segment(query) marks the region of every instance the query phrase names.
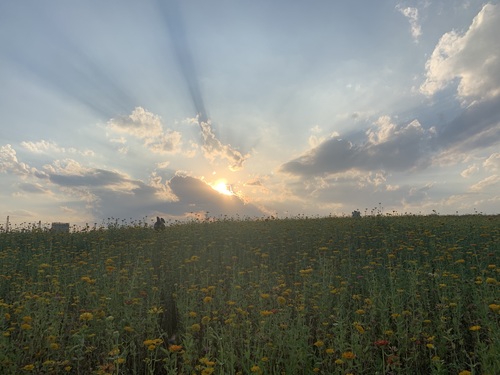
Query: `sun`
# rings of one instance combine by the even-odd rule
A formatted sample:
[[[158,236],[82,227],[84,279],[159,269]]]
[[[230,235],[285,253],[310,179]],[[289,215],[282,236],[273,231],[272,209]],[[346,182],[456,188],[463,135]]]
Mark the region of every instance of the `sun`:
[[[215,184],[211,185],[212,188],[221,194],[230,196],[234,195],[234,193],[230,184],[229,183],[228,185],[226,180],[218,180]]]

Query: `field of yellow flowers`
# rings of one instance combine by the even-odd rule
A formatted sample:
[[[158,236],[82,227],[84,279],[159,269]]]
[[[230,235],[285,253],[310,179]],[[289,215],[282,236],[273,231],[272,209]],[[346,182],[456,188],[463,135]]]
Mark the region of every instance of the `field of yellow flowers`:
[[[63,234],[37,230],[0,232],[0,374],[15,374],[376,374],[500,374],[500,216],[421,216],[263,220],[226,220],[170,225],[165,231],[155,231],[140,225],[127,225]]]

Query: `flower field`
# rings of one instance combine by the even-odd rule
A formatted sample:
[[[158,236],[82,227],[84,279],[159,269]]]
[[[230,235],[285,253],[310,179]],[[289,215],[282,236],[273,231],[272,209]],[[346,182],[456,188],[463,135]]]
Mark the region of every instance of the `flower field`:
[[[135,225],[69,233],[54,233],[37,230],[0,232],[0,374],[13,374],[394,374],[500,375],[500,216],[422,216],[297,219],[249,221],[223,220],[172,225],[162,232]]]

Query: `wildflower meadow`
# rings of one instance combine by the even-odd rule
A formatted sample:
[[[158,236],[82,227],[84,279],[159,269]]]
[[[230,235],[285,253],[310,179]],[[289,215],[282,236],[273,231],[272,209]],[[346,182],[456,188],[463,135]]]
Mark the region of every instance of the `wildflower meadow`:
[[[195,221],[187,223],[170,223],[165,230],[156,231],[146,224],[115,225],[103,228],[75,230],[70,233],[55,233],[35,228],[0,232],[0,374],[7,374],[319,374],[405,374],[500,375],[500,216],[435,216],[372,216],[360,218],[291,218],[287,219]]]

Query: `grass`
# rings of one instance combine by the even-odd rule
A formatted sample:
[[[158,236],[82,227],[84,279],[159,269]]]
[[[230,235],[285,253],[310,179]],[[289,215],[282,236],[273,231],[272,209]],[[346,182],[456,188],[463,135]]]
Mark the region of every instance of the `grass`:
[[[223,374],[500,374],[500,216],[469,216],[420,216],[304,219],[198,222],[170,226],[164,231],[157,232],[139,225],[121,226],[64,234],[35,230],[0,233],[0,374]]]

